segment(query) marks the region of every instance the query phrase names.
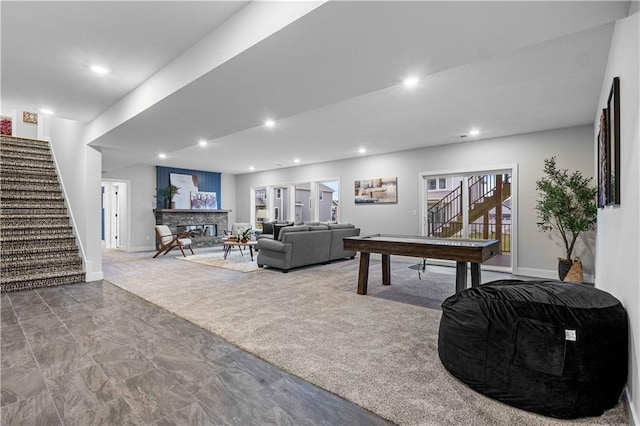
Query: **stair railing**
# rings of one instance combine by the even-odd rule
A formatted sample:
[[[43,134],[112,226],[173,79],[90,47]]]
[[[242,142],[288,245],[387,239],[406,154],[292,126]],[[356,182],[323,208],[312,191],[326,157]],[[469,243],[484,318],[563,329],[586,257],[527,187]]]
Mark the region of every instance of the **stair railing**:
[[[470,210],[473,210],[475,205],[483,202],[485,198],[493,197],[496,190],[496,175],[485,175],[483,176],[474,177],[470,179],[469,194],[469,200]],[[510,174],[504,174],[502,184],[510,183]]]
[[[459,222],[454,221],[462,216],[462,183],[457,187],[427,210],[428,218],[428,236],[433,236],[437,233],[442,231],[446,226],[455,227]],[[485,198],[492,197],[496,189],[496,175],[485,175],[481,176],[472,176],[469,180],[469,200],[470,210],[473,210],[474,206],[483,202]],[[510,182],[511,178],[510,174],[503,174],[503,185]],[[455,231],[453,235],[460,231]]]
[[[460,185],[450,192],[448,194],[427,210],[428,218],[428,236],[433,236],[440,231],[457,217],[462,214],[462,181]]]

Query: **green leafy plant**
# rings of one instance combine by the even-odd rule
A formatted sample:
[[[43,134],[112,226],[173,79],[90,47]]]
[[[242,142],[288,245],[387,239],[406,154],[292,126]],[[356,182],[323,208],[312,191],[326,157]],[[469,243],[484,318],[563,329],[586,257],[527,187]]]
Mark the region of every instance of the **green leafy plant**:
[[[593,178],[586,178],[578,170],[570,174],[567,169],[558,169],[555,156],[544,160],[544,177],[536,181],[536,188],[539,194],[536,205],[537,215],[540,220],[537,224],[541,231],[548,232],[555,231],[561,235],[566,249],[566,259],[571,260],[575,243],[581,232],[593,229],[597,219],[597,211],[596,200],[597,188],[589,186]]]
[[[158,198],[164,201],[165,207],[168,207],[172,200],[174,195],[179,194],[179,188],[174,185],[170,185],[166,187],[158,190],[157,192],[158,194]]]
[[[240,235],[240,238],[243,240],[248,240],[250,237],[252,229],[251,228],[247,228],[249,229],[245,229]]]

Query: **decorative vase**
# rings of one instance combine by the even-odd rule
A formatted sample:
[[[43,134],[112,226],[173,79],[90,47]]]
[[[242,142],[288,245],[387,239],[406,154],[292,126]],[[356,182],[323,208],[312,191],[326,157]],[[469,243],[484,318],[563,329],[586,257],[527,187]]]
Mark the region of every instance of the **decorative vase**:
[[[558,258],[558,270],[559,280],[564,281],[566,276],[571,268],[572,264],[571,260],[564,258]]]
[[[172,201],[171,204],[171,209],[175,209],[176,203]]]
[[[246,238],[242,238],[241,241],[241,243],[247,243],[247,239]]]

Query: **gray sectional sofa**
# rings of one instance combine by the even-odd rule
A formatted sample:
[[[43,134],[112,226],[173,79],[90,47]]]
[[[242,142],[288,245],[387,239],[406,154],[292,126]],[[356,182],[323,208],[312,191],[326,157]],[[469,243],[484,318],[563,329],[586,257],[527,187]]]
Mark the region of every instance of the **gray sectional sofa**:
[[[338,259],[355,257],[355,252],[343,250],[343,238],[360,235],[360,229],[351,224],[326,224],[312,223],[310,224],[288,226],[280,229],[277,240],[266,237],[259,238],[257,245],[258,252],[257,263],[259,267],[267,266],[280,269],[284,272],[297,267],[329,262]]]

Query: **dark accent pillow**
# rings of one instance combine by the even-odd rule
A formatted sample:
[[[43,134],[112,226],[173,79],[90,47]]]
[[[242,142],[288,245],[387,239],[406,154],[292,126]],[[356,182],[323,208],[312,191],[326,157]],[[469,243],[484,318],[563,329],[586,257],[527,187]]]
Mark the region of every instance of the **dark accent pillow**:
[[[270,222],[264,222],[263,225],[263,234],[273,234],[274,232],[274,224]]]
[[[285,227],[292,226],[294,225],[292,224],[274,224],[273,227],[274,227],[273,232],[273,238],[274,240],[278,240],[279,234],[281,229]]]

